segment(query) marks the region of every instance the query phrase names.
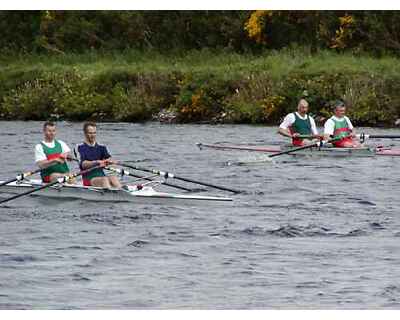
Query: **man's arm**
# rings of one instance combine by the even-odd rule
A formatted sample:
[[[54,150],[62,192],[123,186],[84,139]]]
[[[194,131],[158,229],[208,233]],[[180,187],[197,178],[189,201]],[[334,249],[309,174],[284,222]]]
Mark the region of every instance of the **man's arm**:
[[[279,131],[277,132],[283,136],[291,138],[294,137],[298,136],[298,134],[291,134],[290,129],[289,131],[290,126],[294,123],[295,119],[294,115],[292,114],[288,114],[280,125],[278,130]]]
[[[59,158],[48,160],[44,152],[43,148],[39,143],[35,148],[35,161],[36,163],[40,169],[45,169],[53,165],[57,162],[59,163],[63,163],[66,161],[65,160],[62,156]]]
[[[65,161],[62,157],[50,160],[44,160],[36,162],[36,163],[40,169],[45,169],[55,164],[55,162],[61,163],[61,164],[65,162]]]
[[[85,170],[93,167],[100,164],[100,162],[96,160],[87,160],[87,156],[86,155],[83,151],[81,147],[83,145],[79,145],[78,147],[78,151],[80,158],[80,168],[83,170]]]
[[[334,132],[334,126],[335,126],[334,122],[330,119],[329,119],[325,122],[324,129],[324,140],[328,141],[329,140],[331,139]]]
[[[85,160],[81,162],[81,166],[83,170],[88,169],[101,164],[101,161],[95,160],[96,161]]]
[[[314,118],[310,117],[311,129],[312,134],[316,137],[319,137],[320,136],[317,128],[316,125]]]
[[[106,146],[104,146],[103,149],[103,157],[105,160],[107,165],[110,165],[117,164],[117,161],[112,159],[112,157],[108,150]]]
[[[292,135],[289,130],[290,129],[286,129],[279,127],[278,132],[280,135],[291,138],[297,134],[294,134]]]
[[[59,141],[61,145],[62,151],[62,156],[67,160],[71,161],[73,157],[72,158],[71,150],[68,145],[64,142],[60,140]]]
[[[92,160],[94,161],[88,160],[82,160],[82,157],[81,159],[81,169],[85,170],[93,167],[98,165],[102,165],[103,160]]]
[[[349,118],[347,116],[345,119],[347,122],[348,126],[351,131],[351,137],[356,137],[356,131]]]

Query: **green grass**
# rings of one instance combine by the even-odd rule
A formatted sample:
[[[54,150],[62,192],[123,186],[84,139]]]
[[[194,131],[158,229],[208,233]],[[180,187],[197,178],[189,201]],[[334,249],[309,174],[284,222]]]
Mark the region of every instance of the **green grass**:
[[[365,55],[340,54],[325,49],[312,55],[307,48],[289,48],[279,51],[266,51],[260,54],[241,54],[224,51],[205,50],[162,54],[154,51],[142,52],[133,50],[121,52],[103,52],[93,51],[82,54],[53,55],[27,54],[22,55],[0,54],[0,118],[43,119],[54,113],[59,113],[66,119],[84,119],[89,113],[96,119],[113,119],[127,121],[141,121],[151,119],[154,114],[163,109],[175,110],[182,121],[205,121],[227,115],[222,121],[248,123],[277,122],[285,114],[294,109],[300,96],[307,90],[313,113],[328,116],[331,101],[343,98],[351,107],[351,116],[359,123],[371,125],[392,123],[393,118],[400,116],[400,59],[392,57],[377,58]]]
[[[90,76],[105,72],[111,69],[122,69],[132,72],[153,72],[166,73],[174,71],[184,72],[215,73],[228,76],[253,73],[266,73],[272,78],[276,79],[284,77],[290,73],[298,71],[311,74],[322,72],[364,72],[387,76],[398,74],[400,70],[400,60],[392,57],[378,58],[367,56],[356,56],[349,54],[339,54],[332,51],[321,51],[316,54],[310,54],[308,50],[296,48],[279,51],[265,52],[259,55],[241,54],[226,52],[214,52],[210,50],[194,51],[183,54],[162,54],[155,52],[142,52],[134,51],[101,53],[97,52],[90,52],[83,54],[51,55],[7,55],[0,56],[1,72],[40,69],[44,71],[64,71],[75,68],[84,75]]]

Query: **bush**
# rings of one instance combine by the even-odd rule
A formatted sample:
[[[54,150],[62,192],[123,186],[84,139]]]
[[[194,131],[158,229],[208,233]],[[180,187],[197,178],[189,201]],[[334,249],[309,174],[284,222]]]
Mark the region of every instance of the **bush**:
[[[202,74],[193,74],[189,73],[181,79],[178,83],[179,92],[177,96],[175,107],[178,113],[179,120],[182,122],[192,122],[205,121],[217,116],[223,111],[224,98],[233,91],[232,85],[232,81],[221,78],[212,73]]]
[[[266,123],[276,125],[284,115],[295,110],[298,101],[306,92],[312,114],[325,118],[331,115],[330,107],[335,100],[344,99],[350,107],[349,114],[356,125],[391,125],[400,115],[400,79],[397,59],[354,58],[336,54],[322,54],[306,56],[294,50],[263,57],[222,53],[201,52],[180,58],[142,57],[138,65],[128,64],[125,56],[116,56],[115,61],[94,56],[89,59],[84,55],[80,64],[80,56],[66,57],[61,60],[35,56],[4,69],[0,76],[0,117],[4,119],[41,120],[53,117],[79,121],[90,119],[102,121],[108,120],[123,121],[148,121],[164,109],[177,116],[176,120],[180,122]]]
[[[3,90],[5,91],[1,107],[1,112],[5,118],[10,118],[26,120],[37,120],[49,118],[54,112],[58,94],[61,89],[61,83],[60,78],[47,74],[41,74],[36,78],[33,74],[29,74],[32,78],[21,83],[15,83],[15,87],[9,87],[9,91]]]
[[[151,120],[154,114],[158,113],[163,108],[170,105],[174,99],[175,85],[171,83],[171,79],[165,76],[155,75],[141,75],[137,77],[136,82],[129,87],[124,87],[120,84],[114,87],[111,94],[111,99],[113,103],[113,118],[118,121],[132,121],[137,122]]]

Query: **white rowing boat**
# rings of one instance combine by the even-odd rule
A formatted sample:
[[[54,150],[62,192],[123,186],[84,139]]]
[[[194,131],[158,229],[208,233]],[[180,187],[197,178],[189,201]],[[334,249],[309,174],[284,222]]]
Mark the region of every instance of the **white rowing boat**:
[[[289,153],[292,155],[327,156],[345,157],[350,156],[363,157],[386,156],[400,156],[400,149],[377,147],[346,148],[336,148],[328,144],[327,146],[321,147],[314,147]],[[197,146],[201,149],[210,149],[226,151],[246,151],[253,152],[270,153],[272,154],[290,150],[295,147],[287,145],[281,146],[260,146],[238,145],[214,144],[208,144],[198,143]]]
[[[110,189],[94,187],[88,187],[77,184],[58,184],[31,194],[34,196],[41,196],[60,199],[78,199],[92,201],[123,202],[146,203],[162,204],[166,202],[193,203],[224,202],[232,201],[231,198],[192,194],[185,194],[167,193],[156,191],[152,186],[148,185],[138,186],[140,185],[130,185],[123,189]],[[13,182],[3,186],[0,190],[1,194],[18,194],[29,191],[44,185],[40,180],[33,180],[18,182]]]

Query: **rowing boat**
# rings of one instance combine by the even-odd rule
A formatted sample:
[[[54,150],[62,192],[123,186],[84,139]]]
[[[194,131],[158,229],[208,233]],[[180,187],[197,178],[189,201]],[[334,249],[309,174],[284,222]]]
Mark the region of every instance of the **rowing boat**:
[[[400,156],[400,150],[395,151],[391,149],[378,148],[374,147],[347,148],[337,148],[329,145],[324,147],[314,147],[298,151],[294,151],[292,155],[304,155],[302,156],[311,155],[322,156],[345,157],[349,156],[360,157],[370,157],[388,155],[396,156]],[[278,152],[283,151],[288,151],[296,147],[288,146],[282,146]]]
[[[166,202],[193,203],[223,202],[232,201],[232,198],[210,196],[193,194],[187,194],[167,193],[156,191],[151,185],[129,185],[121,189],[110,189],[94,187],[89,187],[78,184],[69,184],[65,183],[55,185],[37,192],[32,195],[61,199],[76,199],[92,201],[123,202],[145,203],[162,204]],[[43,186],[41,180],[33,180],[12,182],[2,187],[0,191],[3,194],[19,194]]]
[[[290,155],[327,156],[335,156],[339,157],[348,156],[364,157],[385,156],[400,156],[400,149],[377,147],[346,148],[336,148],[329,144],[327,146],[321,147],[314,147],[294,152]],[[243,151],[267,153],[276,153],[289,150],[295,147],[289,145],[279,146],[260,146],[238,145],[214,144],[197,143],[197,145],[200,149],[210,149],[226,151]]]

